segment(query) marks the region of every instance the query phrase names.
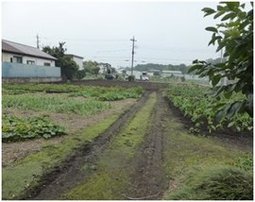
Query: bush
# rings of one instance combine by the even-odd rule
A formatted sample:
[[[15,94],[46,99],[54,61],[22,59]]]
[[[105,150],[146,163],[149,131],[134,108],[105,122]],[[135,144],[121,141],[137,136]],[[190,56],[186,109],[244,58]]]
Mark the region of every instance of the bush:
[[[134,75],[130,75],[129,77],[128,75],[128,81],[134,81],[135,80],[135,76]]]
[[[79,80],[83,79],[86,75],[86,71],[84,69],[82,70],[78,70],[76,73],[75,77]]]
[[[234,167],[222,167],[220,168],[214,168],[208,169],[198,174],[191,177],[188,181],[186,186],[182,188],[174,194],[170,195],[170,199],[174,199],[197,200],[253,200],[253,177],[251,172],[247,172]]]

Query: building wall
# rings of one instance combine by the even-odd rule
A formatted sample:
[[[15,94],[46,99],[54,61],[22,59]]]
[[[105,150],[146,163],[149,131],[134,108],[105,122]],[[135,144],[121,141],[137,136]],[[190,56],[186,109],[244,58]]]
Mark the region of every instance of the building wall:
[[[35,65],[44,66],[44,63],[49,63],[51,67],[55,67],[55,62],[54,60],[39,58],[34,57],[30,56],[24,56],[17,54],[8,53],[2,52],[2,62],[10,62],[14,55],[15,56],[21,56],[22,58],[22,62],[23,64],[27,64],[27,60],[30,60],[35,61]]]
[[[79,66],[79,70],[82,70],[83,68],[83,59],[79,58],[73,56],[72,58],[74,62],[75,61]]]
[[[57,78],[61,78],[61,71],[60,67],[52,67],[46,66],[30,65],[17,63],[3,62],[2,63],[2,78],[48,78],[52,77]]]

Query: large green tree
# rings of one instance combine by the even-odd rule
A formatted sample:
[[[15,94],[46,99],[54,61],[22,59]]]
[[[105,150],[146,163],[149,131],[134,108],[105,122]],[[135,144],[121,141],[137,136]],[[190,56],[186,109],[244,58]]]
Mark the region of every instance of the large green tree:
[[[88,60],[90,61],[84,61],[83,63],[83,67],[85,70],[85,71],[89,73],[97,76],[99,73],[100,68],[98,63],[96,61],[92,61]]]
[[[70,80],[74,79],[75,75],[77,75],[78,68],[79,68],[77,64],[73,61],[71,57],[67,55],[65,55],[66,49],[64,48],[65,42],[59,42],[59,46],[57,47],[53,47],[47,46],[43,47],[43,51],[57,58],[56,65],[56,66],[61,67],[61,75],[64,80],[68,79]]]
[[[206,14],[203,16],[213,16],[214,20],[219,18],[220,22],[214,26],[207,27],[206,30],[212,33],[211,39],[208,45],[216,45],[217,49],[217,52],[222,51],[224,60],[216,64],[205,61],[195,60],[190,70],[201,76],[208,76],[212,83],[216,98],[220,101],[223,96],[229,100],[226,104],[219,103],[215,109],[218,110],[218,119],[225,117],[231,118],[237,113],[247,112],[251,116],[253,116],[253,4],[241,4],[238,2],[220,2],[216,9],[208,8],[203,8],[202,11]],[[234,93],[242,93],[246,99],[238,100],[231,99]],[[222,79],[227,79],[228,82],[223,85],[221,83]]]

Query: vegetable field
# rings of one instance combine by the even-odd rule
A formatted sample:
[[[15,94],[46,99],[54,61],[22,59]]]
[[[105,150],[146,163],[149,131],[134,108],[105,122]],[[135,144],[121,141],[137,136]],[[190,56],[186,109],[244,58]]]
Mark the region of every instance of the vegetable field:
[[[231,104],[232,102],[244,100],[246,98],[241,94],[236,93],[232,95],[231,99],[222,99],[220,103],[216,102],[216,99],[213,95],[213,91],[211,91],[209,87],[202,86],[194,84],[176,84],[172,83],[169,87],[167,94],[168,97],[176,107],[178,107],[186,117],[190,118],[194,125],[190,130],[197,131],[203,126],[207,127],[207,130],[210,132],[221,129],[223,130],[230,127],[233,131],[242,132],[252,131],[253,127],[253,121],[251,117],[246,113],[240,114],[236,114],[231,118],[228,114],[222,119],[218,119],[219,111],[217,111],[218,104],[219,105]]]
[[[252,179],[253,175],[252,140],[252,118],[244,113],[221,119],[217,121],[217,112],[213,110],[215,103],[212,93],[208,87],[185,83],[173,83],[167,84],[111,81],[107,83],[97,80],[91,86],[91,82],[63,84],[3,84],[2,95],[2,166],[2,193],[3,199],[64,200],[84,200],[95,199],[116,200],[183,199],[208,199],[212,200],[221,199],[252,199],[253,195]],[[245,99],[239,94],[234,94],[231,101]],[[186,119],[191,120],[187,127]]]

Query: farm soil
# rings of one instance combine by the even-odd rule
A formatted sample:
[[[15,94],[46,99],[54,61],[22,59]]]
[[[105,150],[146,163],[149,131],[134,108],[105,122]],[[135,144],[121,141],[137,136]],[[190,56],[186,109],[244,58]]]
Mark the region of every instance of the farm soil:
[[[106,110],[93,116],[87,117],[79,115],[73,114],[53,113],[37,112],[29,110],[25,111],[16,109],[9,109],[3,112],[20,117],[30,117],[37,116],[48,115],[51,120],[56,124],[64,127],[69,135],[73,135],[86,128],[87,126],[92,125],[101,121],[115,113],[119,113],[126,110],[136,103],[136,99],[128,99],[124,100],[111,102],[112,107],[108,110]],[[2,163],[3,167],[7,166],[11,164],[16,161],[21,159],[32,153],[40,151],[45,145],[52,144],[58,144],[62,142],[65,138],[65,136],[61,136],[47,140],[43,139],[30,140],[22,142],[6,143],[2,143]]]
[[[128,123],[128,122],[144,104],[147,101],[149,93],[147,91],[139,101],[123,114],[122,114],[117,121],[102,134],[92,142],[84,147],[80,148],[69,158],[60,166],[55,168],[50,174],[43,176],[41,181],[37,187],[27,191],[26,195],[28,199],[59,199],[60,196],[72,187],[78,183],[86,179],[87,173],[82,172],[81,166],[85,164],[92,164],[96,161],[98,157],[107,147],[110,141],[114,136],[118,134],[125,124],[122,123]]]
[[[157,102],[155,106],[154,111],[151,117],[151,127],[149,128],[143,141],[130,164],[131,171],[130,180],[131,181],[130,185],[123,194],[123,199],[137,200],[162,199],[163,193],[168,189],[176,186],[174,181],[170,186],[164,171],[163,167],[164,162],[163,155],[165,148],[164,140],[166,133],[165,127],[171,127],[171,125],[167,125],[167,123],[171,122],[171,116],[177,117],[179,122],[186,128],[192,125],[190,121],[183,117],[179,110],[168,103],[169,101],[163,98],[160,92],[157,93]],[[32,190],[28,190],[26,199],[59,199],[72,188],[81,182],[86,181],[90,174],[82,172],[81,166],[85,164],[92,165],[97,161],[99,156],[103,153],[108,146],[112,138],[117,135],[127,122],[136,114],[148,98],[148,92],[138,103],[134,105],[115,122],[111,127],[92,142],[79,149],[60,166],[55,168],[51,173],[44,176],[38,186]],[[247,137],[238,138],[234,136],[226,135],[216,135],[213,137],[220,139],[224,145],[225,144],[232,145],[246,151],[251,151],[252,147],[252,140],[245,138]],[[121,86],[123,82],[89,81],[76,84],[93,85],[117,85]],[[147,90],[151,91],[158,90],[158,85],[144,82],[143,84]],[[132,83],[125,82],[124,87],[128,87],[130,85],[140,85],[136,82]],[[173,114],[169,113],[169,105]],[[85,200],[87,198],[81,198]]]

